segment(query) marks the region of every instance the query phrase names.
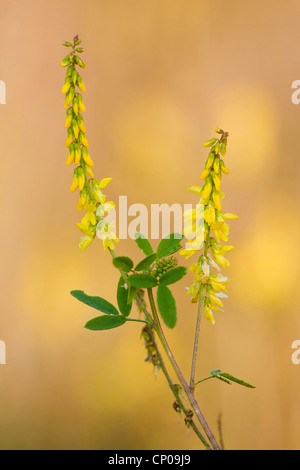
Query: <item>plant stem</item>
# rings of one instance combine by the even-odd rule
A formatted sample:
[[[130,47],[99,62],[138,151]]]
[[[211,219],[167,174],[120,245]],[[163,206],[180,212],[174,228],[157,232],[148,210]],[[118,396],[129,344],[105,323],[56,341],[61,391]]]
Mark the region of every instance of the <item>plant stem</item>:
[[[195,375],[197,359],[199,339],[200,332],[200,328],[202,313],[203,301],[205,285],[201,284],[199,295],[199,300],[198,305],[196,325],[195,332],[194,346],[193,353],[191,373],[190,382],[190,388],[194,390],[195,382]],[[204,256],[206,256],[209,248],[210,229],[209,229],[205,240],[204,251]]]
[[[185,416],[189,416],[189,413],[182,401],[180,396],[180,392],[177,390],[172,381],[167,370],[160,352],[155,340],[152,330],[149,327],[148,331],[151,337],[152,344],[155,349],[157,357],[158,358],[160,367],[165,376],[170,388],[176,399]],[[205,439],[197,427],[194,421],[191,419],[190,425],[207,450],[212,450],[210,446]]]
[[[148,291],[149,300],[154,321],[155,327],[156,332],[166,353],[177,376],[185,392],[196,415],[208,438],[214,450],[220,450],[220,447],[201,411],[199,406],[196,400],[192,389],[188,385],[178,365],[168,344],[161,326],[154,301],[152,289],[150,288]]]

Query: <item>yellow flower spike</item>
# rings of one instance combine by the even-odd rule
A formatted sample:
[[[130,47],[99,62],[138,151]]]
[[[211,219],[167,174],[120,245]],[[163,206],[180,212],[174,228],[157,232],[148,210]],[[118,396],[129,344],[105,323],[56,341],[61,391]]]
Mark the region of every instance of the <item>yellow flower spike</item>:
[[[65,126],[66,128],[70,127],[73,117],[73,112],[71,108],[67,109],[67,114],[65,122]]]
[[[210,173],[208,169],[204,169],[200,177],[202,180],[205,180],[206,178],[209,174]]]
[[[86,90],[86,88],[80,75],[78,73],[77,78],[77,85],[79,89],[83,92],[87,91]]]
[[[78,139],[79,133],[79,127],[76,119],[72,119],[72,123],[71,121],[73,131],[76,139]]]
[[[82,145],[86,147],[89,147],[89,144],[84,133],[81,131],[79,131],[79,139]]]
[[[82,96],[79,93],[77,96],[78,99],[78,103],[79,109],[81,112],[85,112],[86,110],[85,106],[83,102]]]
[[[206,199],[210,196],[212,189],[212,183],[210,178],[207,178],[206,181],[206,183],[202,191],[202,196],[205,200]]]
[[[69,152],[68,157],[66,163],[67,165],[71,165],[74,161],[75,153],[74,149],[74,145],[72,143],[69,147]]]
[[[75,164],[78,165],[80,164],[81,158],[81,148],[79,144],[74,144],[75,160]]]
[[[78,189],[79,185],[78,169],[77,167],[74,171],[72,184],[71,185],[70,190],[71,192],[75,192]]]
[[[62,89],[62,93],[65,94],[68,92],[71,86],[71,82],[70,77],[66,77],[64,85]]]
[[[67,147],[68,148],[75,139],[75,138],[72,128],[69,128],[68,131],[68,135],[66,140],[65,147]]]
[[[73,110],[76,116],[78,116],[79,112],[79,107],[78,98],[76,95],[73,100],[72,107],[73,105]]]
[[[81,94],[78,93],[78,89],[82,92],[86,91],[82,78],[78,73],[76,69],[76,64],[85,69],[86,66],[82,60],[74,54],[76,45],[80,44],[81,40],[76,36],[73,43],[68,44],[73,47],[72,52],[66,57],[62,63],[63,66],[68,67],[64,84],[62,91],[65,95],[64,106],[67,110],[66,114],[65,125],[68,133],[65,146],[70,149],[66,163],[70,165],[74,162],[77,166],[74,171],[72,183],[70,189],[73,193],[79,188],[80,196],[77,205],[79,211],[83,209],[87,211],[80,223],[76,224],[83,234],[79,246],[81,250],[85,249],[93,242],[101,220],[105,221],[104,225],[101,230],[104,234],[103,239],[103,246],[104,250],[107,248],[114,249],[114,244],[119,241],[113,232],[111,224],[107,223],[105,217],[116,205],[112,202],[106,202],[106,196],[102,193],[101,189],[105,188],[110,182],[112,178],[103,178],[100,182],[95,180],[93,172],[91,168],[94,164],[89,154],[87,146],[89,146],[86,136],[86,129],[81,112],[86,110]],[[76,52],[83,52],[83,48],[77,48]],[[88,175],[92,179],[89,181]]]
[[[228,169],[222,159],[220,162],[220,166],[221,170],[224,174],[228,174],[230,173]]]
[[[205,316],[213,325],[215,321],[212,311],[220,311],[223,306],[221,298],[227,298],[226,289],[227,278],[223,277],[220,273],[221,269],[220,266],[225,267],[230,265],[229,261],[223,256],[234,248],[232,245],[220,245],[220,241],[228,241],[229,227],[224,220],[238,218],[233,214],[230,213],[223,215],[221,201],[225,197],[221,189],[222,172],[226,174],[229,172],[219,154],[225,154],[228,134],[221,129],[217,128],[216,132],[222,135],[219,139],[212,139],[203,145],[211,148],[204,169],[201,174],[201,179],[205,180],[203,187],[193,186],[188,189],[200,196],[200,203],[204,209],[201,214],[202,220],[202,225],[198,213],[195,217],[193,210],[184,212],[184,222],[189,217],[189,222],[185,224],[184,231],[184,235],[190,238],[190,235],[196,233],[196,238],[192,239],[187,242],[190,249],[184,249],[179,252],[187,259],[195,254],[199,257],[198,262],[191,265],[190,269],[194,274],[194,281],[188,292],[191,296],[191,302],[204,302],[204,308]],[[200,241],[199,235],[204,231],[204,240]],[[216,270],[218,273],[216,277],[210,270]],[[199,252],[204,254],[199,256]]]
[[[212,198],[213,196],[213,201],[215,206],[218,211],[222,211],[222,208],[219,195],[216,191],[213,191]]]

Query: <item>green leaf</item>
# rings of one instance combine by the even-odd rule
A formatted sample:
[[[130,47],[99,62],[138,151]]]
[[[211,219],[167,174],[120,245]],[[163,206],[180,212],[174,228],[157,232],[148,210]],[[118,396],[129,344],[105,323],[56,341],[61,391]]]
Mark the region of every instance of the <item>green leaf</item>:
[[[184,277],[186,275],[187,269],[184,267],[179,266],[171,269],[165,273],[160,277],[159,283],[163,285],[167,285],[172,284],[178,281]]]
[[[125,272],[129,272],[133,268],[134,264],[132,260],[129,258],[124,256],[120,256],[113,259],[113,263],[115,267]]]
[[[132,304],[134,298],[138,290],[137,288],[129,284],[128,287],[127,303],[130,304]]]
[[[246,387],[249,388],[256,388],[256,387],[246,382],[235,377],[230,374],[223,372],[220,370],[215,370],[210,373],[214,376],[219,377],[217,376],[222,377],[233,382]]]
[[[135,270],[136,271],[143,271],[149,268],[153,263],[156,259],[156,254],[154,253],[152,253],[136,265]]]
[[[71,292],[71,295],[80,301],[91,307],[101,311],[109,315],[115,315],[113,316],[120,315],[118,311],[111,303],[100,297],[94,296],[89,296],[82,291],[80,290],[75,290]]]
[[[136,273],[129,276],[128,279],[129,283],[133,286],[137,288],[150,288],[155,287],[158,283],[155,277],[152,276],[148,274],[143,273],[139,274]]]
[[[173,233],[162,239],[158,246],[157,251],[157,259],[160,259],[170,255],[176,252],[181,248],[181,244],[180,243],[184,236],[178,233]]]
[[[88,322],[85,326],[85,328],[94,331],[113,329],[122,325],[126,322],[126,318],[125,317],[120,315],[116,316],[110,316],[104,315],[93,319]]]
[[[151,255],[153,252],[153,250],[149,241],[144,235],[138,232],[135,235],[135,240],[138,246],[143,252],[146,256]]]
[[[121,275],[118,285],[117,292],[117,300],[119,308],[120,311],[122,315],[127,316],[130,314],[132,307],[132,302],[128,303],[127,301],[128,297],[128,286],[126,290],[125,285],[125,281]]]
[[[177,320],[176,303],[174,298],[169,288],[163,285],[159,285],[157,291],[157,303],[160,314],[162,318],[166,325],[170,328],[174,328],[176,324]]]

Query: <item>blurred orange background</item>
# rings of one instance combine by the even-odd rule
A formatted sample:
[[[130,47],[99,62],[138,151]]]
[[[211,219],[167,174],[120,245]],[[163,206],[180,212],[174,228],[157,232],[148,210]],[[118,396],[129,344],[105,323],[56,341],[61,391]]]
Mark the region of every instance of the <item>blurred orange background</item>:
[[[152,366],[144,362],[146,355],[138,324],[131,323],[113,331],[92,333],[82,327],[96,313],[71,297],[70,290],[81,289],[114,302],[118,274],[97,240],[83,254],[79,251],[77,196],[69,192],[73,171],[66,165],[64,100],[61,90],[66,72],[58,65],[67,52],[60,44],[80,33],[87,68],[81,73],[87,89],[84,98],[87,110],[84,116],[96,177],[114,177],[106,192],[117,203],[119,195],[128,195],[128,203],[196,203],[197,199],[186,187],[197,185],[207,154],[201,143],[212,137],[217,126],[230,131],[226,160],[231,172],[223,181],[225,211],[239,214],[240,219],[231,223],[230,242],[237,248],[229,255],[231,266],[226,272],[231,280],[224,313],[217,314],[215,327],[203,321],[197,374],[200,378],[219,368],[257,385],[255,391],[211,380],[200,385],[196,394],[203,412],[218,437],[217,418],[222,413],[223,440],[227,449],[300,449],[300,366],[291,364],[292,342],[300,338],[299,289],[299,137],[300,107],[291,103],[292,82],[300,78],[300,2],[289,0],[284,2],[177,0],[91,0],[83,1],[0,0],[0,78],[7,86],[6,105],[0,105],[1,143],[1,180],[2,246],[0,339],[7,344],[7,365],[0,367],[0,449],[198,449],[199,442],[172,410],[173,399],[161,372],[155,377]],[[179,319],[177,329],[166,332],[178,362],[188,377],[190,370],[196,312],[183,288],[192,281],[192,274],[177,286]],[[142,259],[133,241],[120,241],[116,252]]]

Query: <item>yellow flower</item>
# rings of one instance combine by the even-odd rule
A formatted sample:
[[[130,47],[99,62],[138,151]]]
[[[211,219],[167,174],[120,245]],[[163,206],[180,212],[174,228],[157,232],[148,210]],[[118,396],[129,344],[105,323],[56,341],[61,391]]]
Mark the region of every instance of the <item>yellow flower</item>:
[[[70,145],[75,139],[75,138],[72,128],[69,128],[68,131],[68,135],[66,140],[65,147],[67,147],[67,149]]]
[[[88,151],[87,147],[84,147],[83,145],[82,150],[82,156],[86,164],[90,167],[92,167],[94,164],[88,152]]]
[[[218,192],[217,193],[214,189],[212,196],[213,200],[215,206],[218,211],[222,211],[222,208],[219,195]]]
[[[207,200],[210,195],[213,188],[212,183],[210,178],[207,178],[206,181],[206,183],[202,191],[202,197]]]
[[[212,324],[213,325],[215,324],[215,320],[211,309],[207,304],[204,308],[204,312],[206,319],[210,321]]]
[[[79,185],[78,169],[76,168],[74,171],[72,184],[71,185],[70,190],[71,192],[75,192],[78,189]]]
[[[75,152],[74,151],[74,146],[72,143],[69,147],[69,152],[68,157],[66,163],[67,165],[71,165],[74,161]]]
[[[80,250],[83,251],[93,242],[94,239],[95,238],[88,235],[81,237],[81,239],[79,245]]]
[[[84,133],[80,130],[79,133],[79,139],[82,145],[84,145],[86,147],[90,146],[89,145],[89,144]]]

